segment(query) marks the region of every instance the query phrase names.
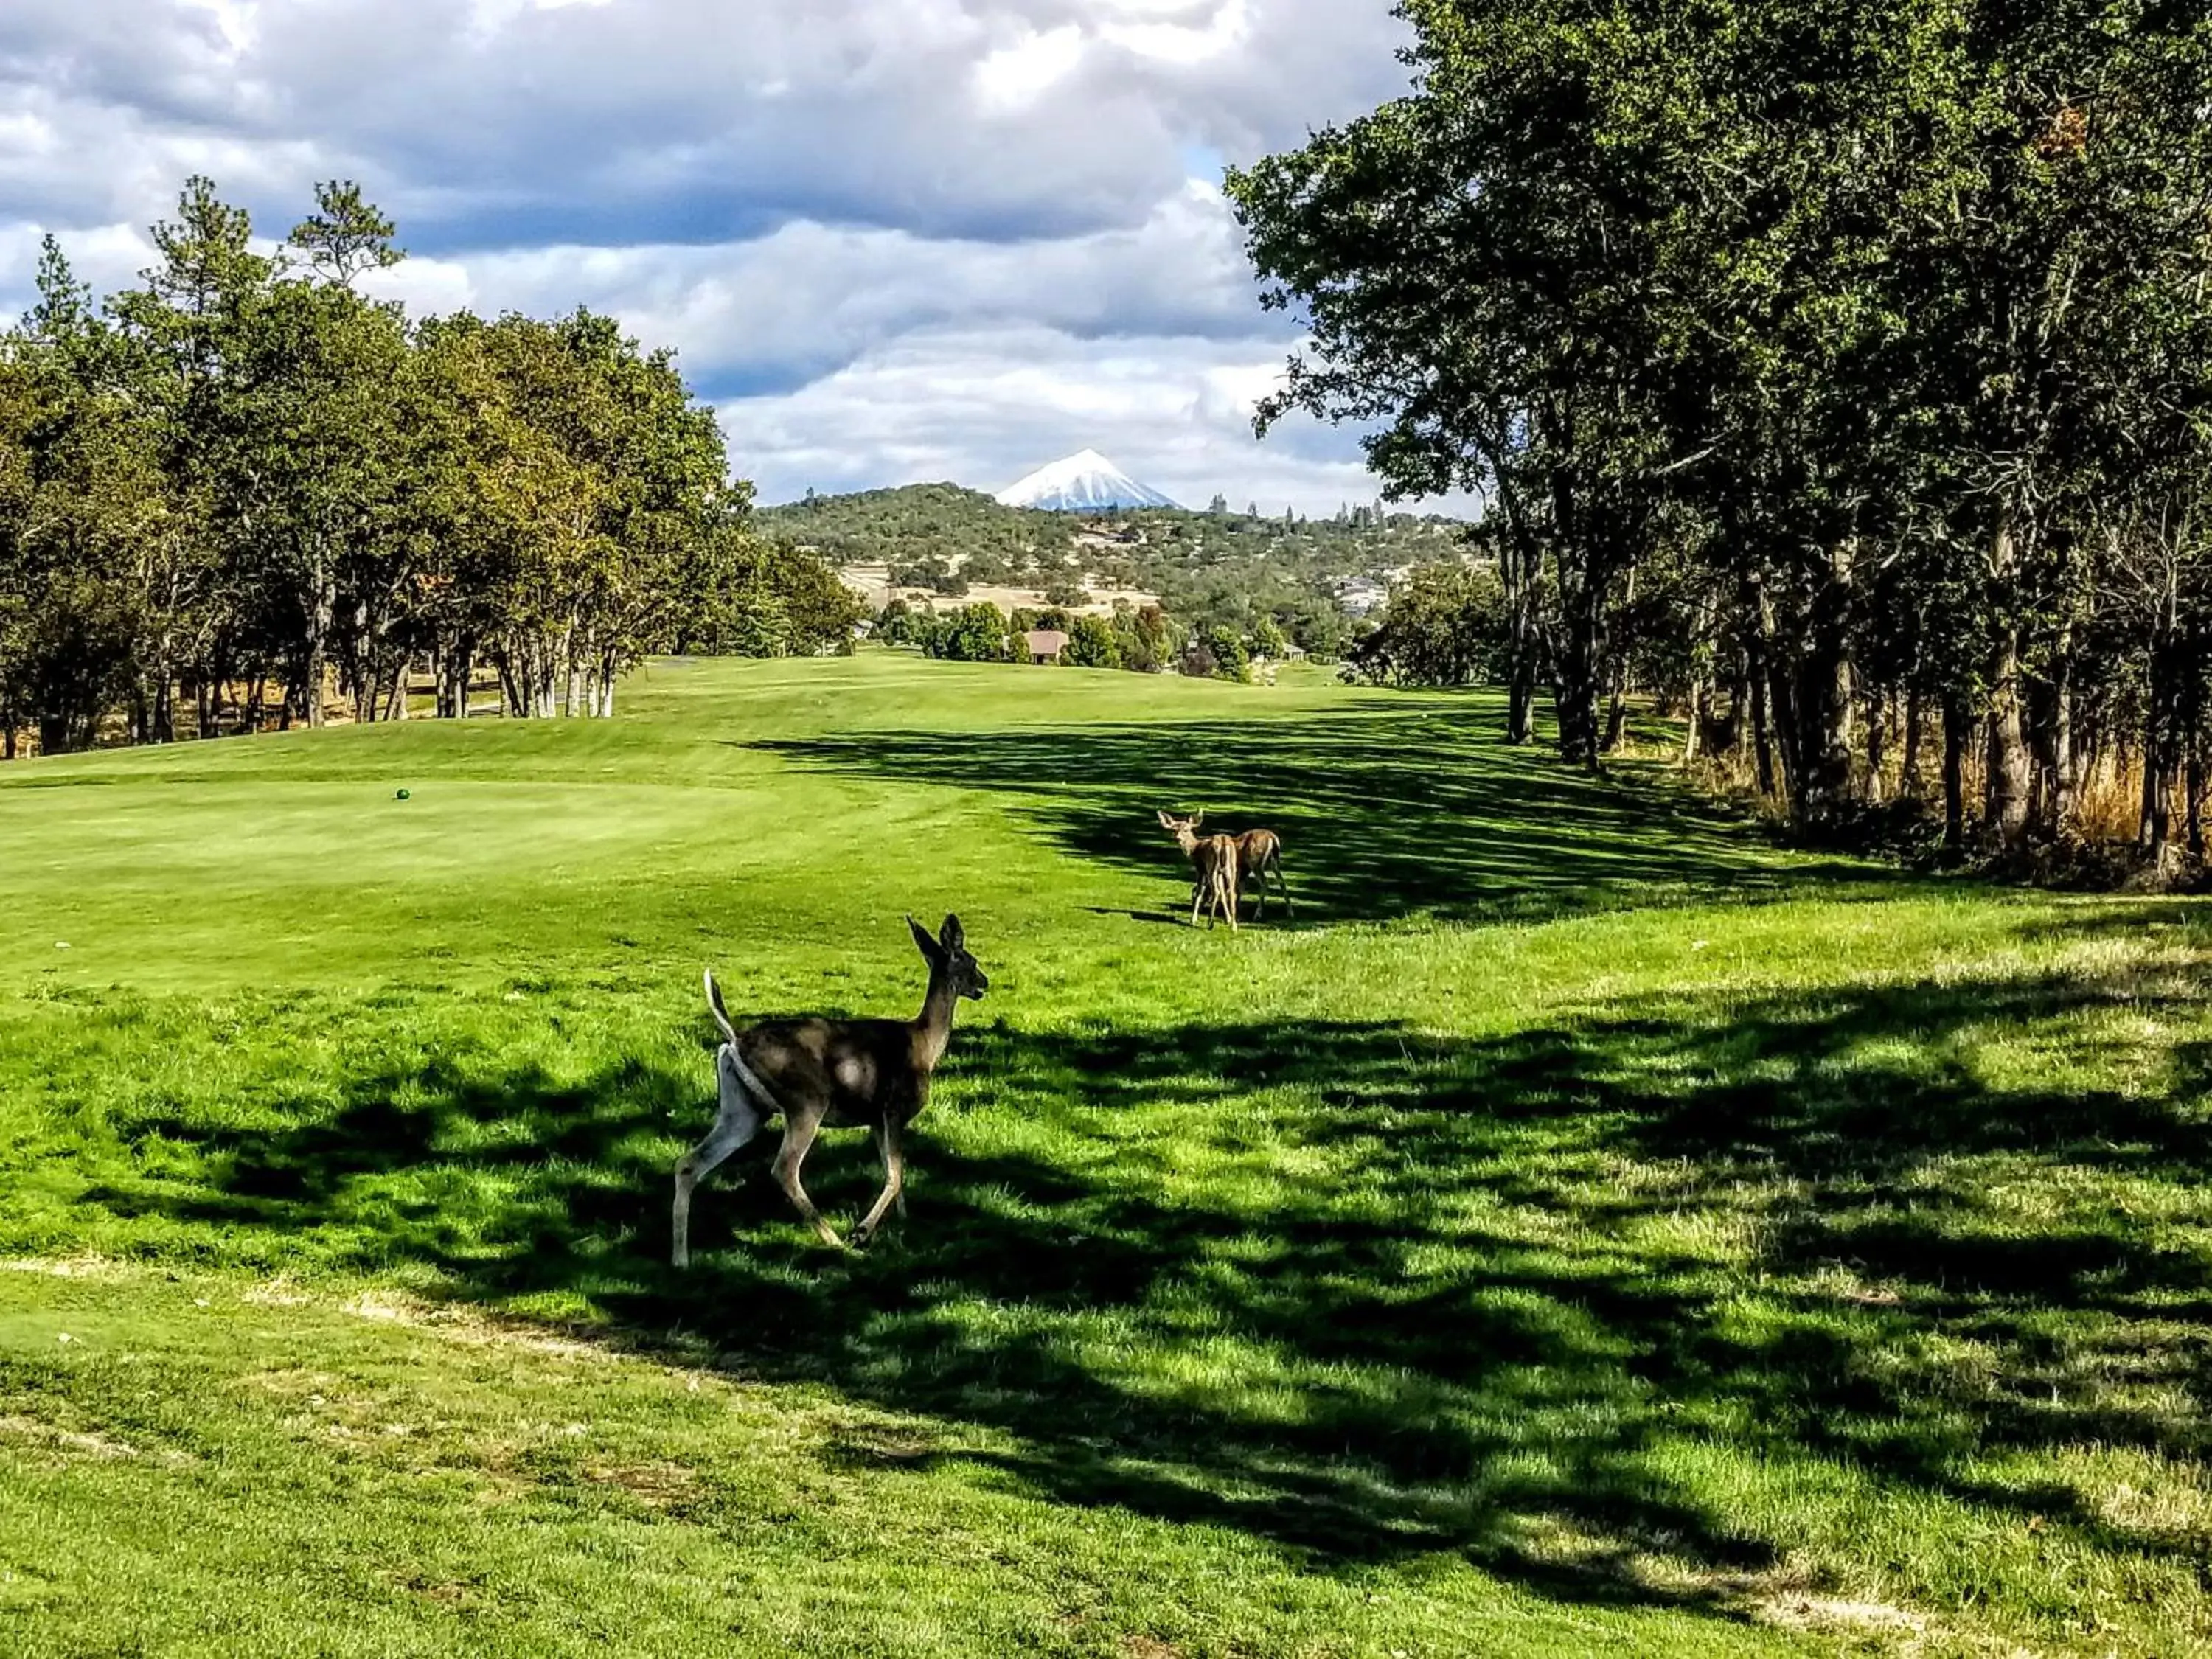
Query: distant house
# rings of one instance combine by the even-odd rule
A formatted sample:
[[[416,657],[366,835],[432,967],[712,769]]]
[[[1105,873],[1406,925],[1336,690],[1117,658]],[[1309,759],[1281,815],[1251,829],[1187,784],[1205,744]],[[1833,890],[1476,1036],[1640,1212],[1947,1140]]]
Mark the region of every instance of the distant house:
[[[1336,587],[1337,597],[1346,611],[1355,617],[1364,617],[1381,608],[1389,599],[1389,589],[1387,584],[1366,577],[1358,577],[1340,581]]]
[[[1024,648],[1029,661],[1037,664],[1056,664],[1069,642],[1069,635],[1065,632],[1054,629],[1031,630],[1024,635]]]

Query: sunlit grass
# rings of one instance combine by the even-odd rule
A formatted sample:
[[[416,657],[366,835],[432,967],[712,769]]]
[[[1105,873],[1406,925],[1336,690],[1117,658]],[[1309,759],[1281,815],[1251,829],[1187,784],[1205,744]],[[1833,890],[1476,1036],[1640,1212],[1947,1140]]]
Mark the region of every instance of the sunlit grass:
[[[2073,900],[1936,884],[1784,853],[1653,779],[1596,786],[1495,744],[1489,702],[939,665],[879,654],[846,663],[659,665],[609,724],[416,726],[64,759],[0,772],[0,1628],[22,1653],[1715,1653],[1796,1648],[2173,1655],[2212,1644],[2208,1474],[2205,917],[2191,903]],[[921,979],[901,916],[959,911],[994,989],[964,1019],[914,1149],[912,1220],[855,1260],[815,1247],[748,1155],[702,1192],[689,1274],[665,1268],[667,1169],[712,1109],[702,963],[744,1008],[907,1012]],[[1179,926],[1188,876],[1151,816],[1155,804],[1282,830],[1297,918],[1231,933]],[[848,1219],[873,1190],[863,1146],[833,1133],[808,1168],[817,1199]]]

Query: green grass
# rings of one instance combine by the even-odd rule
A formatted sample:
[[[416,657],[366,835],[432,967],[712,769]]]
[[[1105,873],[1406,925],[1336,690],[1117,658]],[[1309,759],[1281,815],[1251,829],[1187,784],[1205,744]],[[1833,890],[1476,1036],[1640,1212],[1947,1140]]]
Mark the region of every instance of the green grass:
[[[1496,744],[1491,702],[940,665],[878,653],[842,663],[656,665],[611,723],[413,725],[60,759],[1,770],[0,1637],[9,1654],[1728,1655],[1792,1651],[2173,1655],[2212,1650],[2209,913],[2192,904],[2012,894],[1786,854],[1654,777],[1595,784]],[[922,975],[900,915],[952,909],[988,974],[912,1141],[912,1218],[860,1258],[821,1250],[767,1182],[762,1144],[702,1190],[688,1274],[665,1267],[669,1165],[712,1115],[706,963],[740,1011],[909,1012]],[[1166,805],[1279,828],[1298,915],[1231,934],[1179,925],[1188,878],[1151,814]],[[808,1168],[823,1209],[848,1224],[873,1191],[865,1144],[832,1133]]]

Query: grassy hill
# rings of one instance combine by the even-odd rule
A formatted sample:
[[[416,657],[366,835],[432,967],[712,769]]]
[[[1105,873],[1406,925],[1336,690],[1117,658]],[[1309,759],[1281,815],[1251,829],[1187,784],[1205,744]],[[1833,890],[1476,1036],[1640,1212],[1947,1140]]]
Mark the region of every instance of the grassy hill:
[[[59,758],[0,775],[0,1626],[11,1654],[1666,1655],[1829,1652],[2184,1654],[2212,1644],[2208,1463],[2207,914],[2198,904],[2007,894],[1784,854],[1654,779],[1595,783],[1496,744],[1488,700],[943,664],[872,652],[854,659],[654,665],[608,723],[418,723]],[[759,1144],[702,1191],[688,1274],[665,1267],[669,1166],[712,1113],[708,963],[739,1011],[910,1012],[923,976],[901,916],[952,910],[989,975],[911,1141],[911,1218],[860,1257],[821,1249],[771,1188]],[[1152,811],[1177,803],[1282,831],[1297,916],[1232,934],[1180,925],[1188,879]],[[874,1190],[866,1143],[831,1132],[807,1168],[823,1210],[847,1225]]]
[[[1416,564],[1462,556],[1468,526],[1443,517],[1348,508],[1336,520],[1150,508],[1096,520],[1005,507],[988,495],[949,484],[924,484],[827,497],[763,510],[756,520],[763,536],[815,548],[840,563],[888,566],[897,586],[942,589],[957,599],[962,582],[1049,585],[1056,581],[1157,593],[1174,616],[1199,626],[1246,626],[1269,616],[1302,647],[1331,655],[1341,649],[1355,629],[1336,597],[1347,578],[1382,579]]]

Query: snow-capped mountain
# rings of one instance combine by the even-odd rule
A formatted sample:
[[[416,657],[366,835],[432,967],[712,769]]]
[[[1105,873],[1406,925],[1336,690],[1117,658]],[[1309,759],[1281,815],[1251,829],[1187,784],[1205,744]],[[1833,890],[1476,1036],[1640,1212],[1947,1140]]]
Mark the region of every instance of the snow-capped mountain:
[[[1093,512],[1107,508],[1176,507],[1179,503],[1132,478],[1099,453],[1088,449],[1034,471],[1000,493],[995,499],[1003,505],[1060,512]]]

